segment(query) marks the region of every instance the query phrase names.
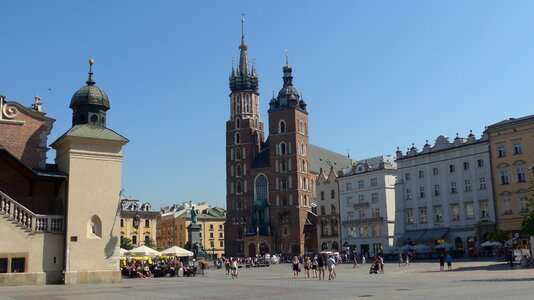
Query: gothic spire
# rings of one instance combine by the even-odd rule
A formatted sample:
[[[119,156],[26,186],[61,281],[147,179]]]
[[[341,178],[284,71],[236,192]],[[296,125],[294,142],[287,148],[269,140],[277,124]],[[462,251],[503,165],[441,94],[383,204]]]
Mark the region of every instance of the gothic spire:
[[[248,66],[247,55],[247,51],[248,48],[246,44],[245,45],[244,26],[245,19],[244,18],[244,13],[243,16],[241,20],[242,26],[242,34],[241,45],[239,46],[240,52],[239,68],[239,72],[241,76],[247,76],[249,71]]]

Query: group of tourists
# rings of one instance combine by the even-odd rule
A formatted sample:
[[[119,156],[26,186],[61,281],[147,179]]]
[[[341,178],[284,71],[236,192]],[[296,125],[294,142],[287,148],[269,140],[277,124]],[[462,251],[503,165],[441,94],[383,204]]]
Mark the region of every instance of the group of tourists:
[[[293,272],[294,279],[299,278],[299,274],[304,268],[304,278],[317,278],[320,280],[325,280],[325,266],[328,271],[328,279],[332,280],[336,277],[335,268],[338,262],[336,260],[331,254],[327,256],[323,254],[317,254],[313,256],[313,260],[308,256],[300,256],[302,257],[295,256],[291,262],[291,268]]]

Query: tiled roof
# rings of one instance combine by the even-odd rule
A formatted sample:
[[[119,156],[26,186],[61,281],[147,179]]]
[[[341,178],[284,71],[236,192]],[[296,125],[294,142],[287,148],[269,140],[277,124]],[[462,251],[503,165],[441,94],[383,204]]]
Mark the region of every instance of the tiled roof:
[[[108,140],[112,140],[124,142],[128,142],[128,139],[124,137],[112,130],[104,127],[90,125],[86,124],[76,125],[67,131],[63,136],[82,137],[87,138],[91,138]]]
[[[332,165],[335,171],[352,166],[351,160],[348,156],[340,154],[324,148],[314,145],[310,144],[309,147],[310,168],[313,173],[319,173],[321,168],[325,171],[329,171]]]

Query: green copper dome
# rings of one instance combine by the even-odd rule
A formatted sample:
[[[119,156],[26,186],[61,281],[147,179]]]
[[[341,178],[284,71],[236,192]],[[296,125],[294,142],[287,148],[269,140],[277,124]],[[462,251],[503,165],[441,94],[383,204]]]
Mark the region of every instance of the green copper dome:
[[[69,108],[74,108],[75,106],[86,105],[97,105],[102,106],[108,109],[110,108],[109,100],[107,94],[101,89],[94,85],[94,82],[90,82],[88,79],[87,85],[80,88],[72,97]]]

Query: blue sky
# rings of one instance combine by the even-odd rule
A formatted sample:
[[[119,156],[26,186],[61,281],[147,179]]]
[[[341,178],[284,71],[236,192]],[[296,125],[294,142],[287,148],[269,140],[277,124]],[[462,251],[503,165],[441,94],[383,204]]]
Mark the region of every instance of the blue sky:
[[[126,195],[152,203],[153,207],[192,200],[203,201],[220,206],[225,206],[225,122],[229,119],[228,77],[232,64],[239,56],[238,48],[241,32],[241,14],[245,13],[245,32],[250,59],[254,59],[260,78],[262,121],[267,122],[267,104],[273,93],[281,88],[285,49],[293,66],[294,84],[308,104],[311,143],[345,154],[350,149],[351,157],[358,159],[394,153],[398,145],[403,151],[413,143],[420,148],[428,139],[432,144],[438,135],[465,136],[472,130],[479,137],[485,126],[509,118],[533,114],[534,81],[534,1],[337,1],[333,2],[319,1],[98,1],[0,1],[0,94],[29,106],[36,93],[42,97],[45,112],[56,120],[49,142],[53,141],[71,127],[70,100],[75,91],[86,83],[90,55],[95,59],[94,72],[97,85],[107,92],[112,106],[108,114],[108,127],[132,140],[124,149],[123,183]],[[50,152],[48,156],[51,162],[56,153]]]

